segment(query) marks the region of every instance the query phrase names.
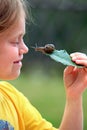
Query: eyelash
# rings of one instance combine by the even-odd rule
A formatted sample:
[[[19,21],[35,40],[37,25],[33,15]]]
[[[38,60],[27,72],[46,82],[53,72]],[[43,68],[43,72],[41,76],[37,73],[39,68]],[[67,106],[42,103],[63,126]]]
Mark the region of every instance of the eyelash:
[[[15,44],[19,44],[19,42],[15,42]]]
[[[19,43],[20,42],[11,42],[13,46],[17,46]]]
[[[23,39],[23,38],[19,39],[18,39],[16,43],[16,40],[11,42],[12,44],[16,45],[20,43]]]

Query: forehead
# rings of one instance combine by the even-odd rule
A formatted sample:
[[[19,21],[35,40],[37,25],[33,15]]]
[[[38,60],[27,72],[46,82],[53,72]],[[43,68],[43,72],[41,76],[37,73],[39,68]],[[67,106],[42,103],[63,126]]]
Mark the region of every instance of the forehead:
[[[23,16],[21,17],[11,26],[5,31],[0,34],[0,36],[9,37],[15,36],[18,35],[25,34],[25,17]]]

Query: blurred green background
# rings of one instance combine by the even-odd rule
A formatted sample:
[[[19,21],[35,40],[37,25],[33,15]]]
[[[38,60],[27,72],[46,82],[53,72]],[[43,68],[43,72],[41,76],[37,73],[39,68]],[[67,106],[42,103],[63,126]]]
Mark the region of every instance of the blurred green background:
[[[16,80],[15,81],[11,81],[19,90],[23,92],[25,96],[27,96],[34,106],[39,110],[43,117],[52,122],[55,127],[58,127],[61,121],[64,109],[65,103],[65,92],[63,82],[63,71],[65,67],[59,63],[57,63],[53,61],[48,57],[47,57],[39,52],[35,52],[32,48],[29,47],[34,46],[37,44],[37,46],[43,46],[46,44],[53,43],[56,47],[56,49],[63,49],[67,50],[68,53],[71,53],[77,51],[83,52],[87,54],[87,1],[85,0],[43,0],[32,0],[28,2],[30,2],[32,18],[33,18],[33,22],[31,23],[27,23],[25,41],[30,50],[29,51],[29,52],[25,57],[23,61],[23,65],[22,72],[21,76]],[[87,92],[86,90],[83,96],[84,119],[84,130],[87,130],[87,98]]]

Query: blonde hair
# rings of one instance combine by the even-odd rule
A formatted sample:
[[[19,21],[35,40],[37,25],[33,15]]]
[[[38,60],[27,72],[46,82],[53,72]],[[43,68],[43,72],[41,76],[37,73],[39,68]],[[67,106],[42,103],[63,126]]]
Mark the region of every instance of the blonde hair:
[[[28,13],[28,10],[26,2],[28,1],[24,0],[0,0],[0,33],[6,30],[12,25],[13,25],[14,22],[16,22],[16,19],[17,21],[20,16],[21,11],[24,11],[25,15],[25,19]]]

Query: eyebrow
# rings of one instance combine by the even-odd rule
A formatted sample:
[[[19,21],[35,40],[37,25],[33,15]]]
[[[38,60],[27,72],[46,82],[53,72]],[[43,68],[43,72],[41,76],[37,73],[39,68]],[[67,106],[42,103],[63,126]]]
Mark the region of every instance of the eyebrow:
[[[25,32],[20,32],[16,35],[14,36],[17,37],[25,37],[23,36],[27,33]]]

